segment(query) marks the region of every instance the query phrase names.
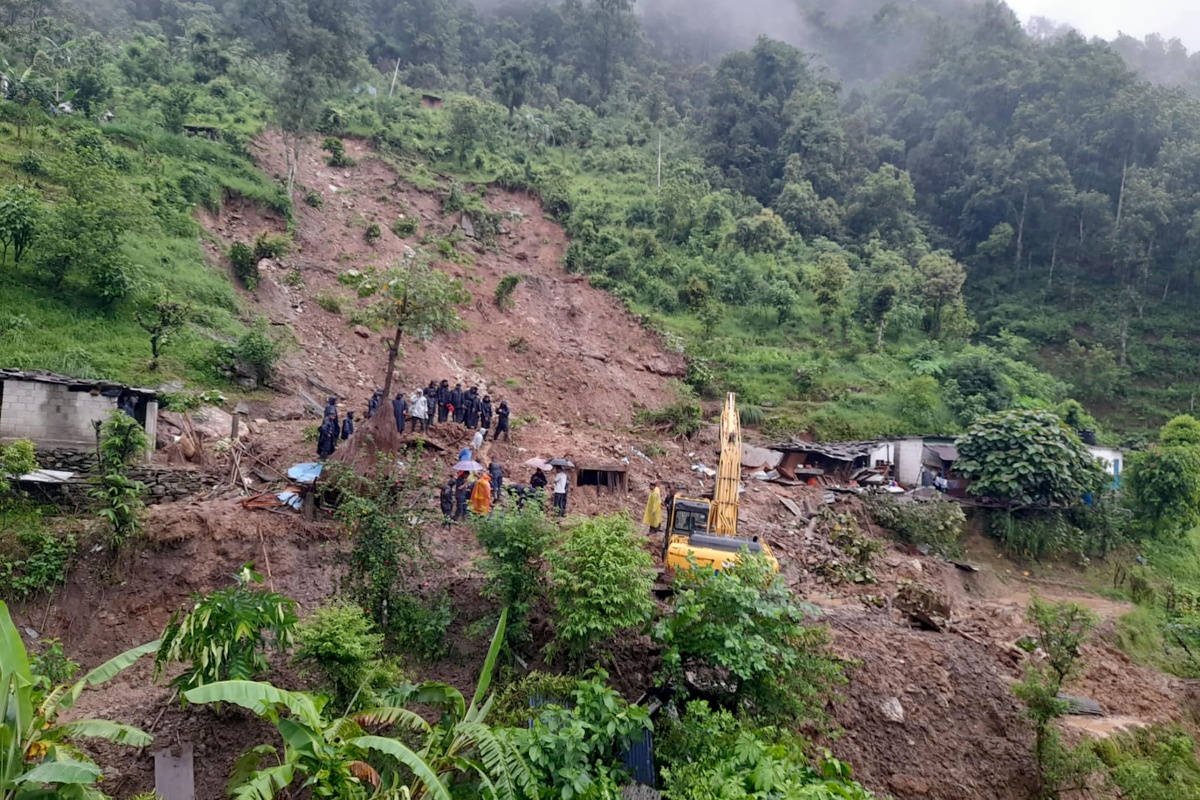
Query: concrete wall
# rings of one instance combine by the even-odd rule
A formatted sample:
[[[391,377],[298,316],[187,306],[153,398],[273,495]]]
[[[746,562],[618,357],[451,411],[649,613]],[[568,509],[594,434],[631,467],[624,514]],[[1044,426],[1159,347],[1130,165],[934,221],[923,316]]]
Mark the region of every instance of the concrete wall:
[[[894,462],[896,466],[896,481],[904,487],[916,487],[920,485],[924,446],[924,440],[919,438],[899,440],[891,443],[894,449]]]
[[[70,391],[64,385],[17,380],[2,381],[3,400],[0,404],[0,439],[29,438],[40,447],[95,447],[95,434],[91,421],[105,419],[116,406],[116,399],[81,391]]]

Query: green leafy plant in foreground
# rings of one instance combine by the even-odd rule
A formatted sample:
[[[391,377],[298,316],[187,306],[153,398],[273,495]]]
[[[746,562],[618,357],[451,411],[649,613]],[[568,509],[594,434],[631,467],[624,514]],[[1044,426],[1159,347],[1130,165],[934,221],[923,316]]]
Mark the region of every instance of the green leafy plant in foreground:
[[[153,741],[150,735],[134,727],[101,719],[80,719],[59,723],[59,717],[72,709],[86,688],[103,684],[159,646],[157,641],[127,651],[93,669],[75,683],[57,685],[52,689],[33,672],[31,661],[5,604],[0,602],[0,792],[0,800],[34,800],[51,797],[67,800],[94,800],[103,796],[94,788],[101,777],[101,769],[84,753],[67,741],[74,737],[97,738],[132,747],[145,747]]]
[[[484,724],[495,699],[489,693],[493,673],[503,640],[506,615],[502,613],[469,706],[458,689],[439,683],[400,686],[383,696],[384,706],[337,719],[325,718],[321,701],[305,693],[280,690],[270,684],[246,681],[226,681],[191,689],[183,695],[191,703],[233,703],[254,712],[276,726],[283,740],[283,752],[268,744],[250,749],[239,761],[230,783],[232,796],[249,800],[271,800],[301,778],[315,796],[352,800],[371,797],[397,797],[451,800],[450,787],[458,774],[479,783],[486,794],[496,800],[518,800],[538,794],[530,772],[519,753],[505,737]],[[403,705],[416,702],[441,711],[440,721],[433,726]],[[407,734],[401,739],[367,733],[377,727],[398,728]],[[271,756],[278,763],[266,764]],[[419,742],[410,747],[414,736]]]
[[[176,610],[169,621],[156,654],[155,673],[157,679],[169,663],[180,662],[190,665],[169,684],[182,692],[219,681],[248,679],[265,672],[269,665],[265,653],[268,645],[283,650],[290,646],[296,623],[295,602],[274,592],[252,588],[264,579],[247,563],[236,576],[236,586],[193,598],[194,608],[186,614]]]

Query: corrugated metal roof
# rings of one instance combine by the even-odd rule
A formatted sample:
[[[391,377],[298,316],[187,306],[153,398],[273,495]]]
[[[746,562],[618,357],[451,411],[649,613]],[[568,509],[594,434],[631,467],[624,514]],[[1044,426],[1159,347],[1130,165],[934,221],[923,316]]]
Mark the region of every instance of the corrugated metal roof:
[[[956,446],[952,444],[926,444],[925,446],[939,458],[946,462],[958,461],[959,455]]]
[[[134,393],[153,397],[158,394],[154,389],[131,387],[117,382],[98,379],[77,378],[40,370],[26,371],[14,369],[0,369],[0,381],[7,380],[13,380],[55,384],[80,389],[106,391],[113,391],[128,390]]]
[[[770,449],[786,453],[812,453],[836,460],[851,462],[868,456],[879,445],[878,441],[820,443],[794,441],[772,445]]]

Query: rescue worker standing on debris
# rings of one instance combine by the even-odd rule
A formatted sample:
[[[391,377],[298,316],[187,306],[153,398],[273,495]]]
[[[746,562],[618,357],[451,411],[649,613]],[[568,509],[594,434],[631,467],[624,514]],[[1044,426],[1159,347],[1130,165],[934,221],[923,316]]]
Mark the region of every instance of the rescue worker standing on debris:
[[[392,406],[394,411],[396,428],[398,433],[404,433],[408,409],[408,405],[402,394],[398,392],[392,401]]]
[[[317,453],[319,458],[323,460],[328,458],[335,452],[340,431],[339,425],[335,414],[328,414],[318,432],[318,440]]]
[[[349,410],[342,424],[341,431],[341,439],[344,440],[348,439],[354,432],[354,424],[353,419],[355,411]]]
[[[657,534],[661,529],[663,522],[663,507],[661,490],[657,481],[651,481],[650,490],[643,517],[643,521],[651,534]]]
[[[500,436],[503,432],[506,442],[510,441],[509,424],[510,409],[506,401],[502,400],[496,412],[496,416],[497,422],[493,440],[498,441]]]
[[[438,386],[436,395],[437,409],[437,422],[442,423],[447,421],[449,415],[450,399],[451,391],[447,380],[442,380]]]
[[[493,408],[490,396],[485,394],[480,404],[480,427],[484,432],[484,437],[486,440],[487,431],[490,429],[493,417]]]
[[[490,479],[485,472],[476,482],[474,487],[471,493],[469,507],[471,512],[481,515],[486,515],[491,512],[492,504],[492,489]]]
[[[411,408],[410,412],[413,419],[412,431],[417,432],[419,428],[424,431],[428,431],[428,401],[424,392],[416,392],[411,399]]]
[[[473,387],[464,398],[464,415],[463,424],[470,430],[474,430],[478,428],[480,407],[480,398],[478,392],[478,387]]]
[[[460,383],[456,383],[454,387],[450,392],[450,397],[449,402],[453,409],[453,421],[457,423],[462,424],[464,416],[464,393]]]
[[[441,487],[440,494],[440,509],[443,516],[443,524],[447,526],[451,524],[454,512],[456,481],[455,477],[452,473],[446,483]]]
[[[555,470],[554,487],[553,491],[554,495],[554,506],[557,512],[557,516],[561,518],[565,517],[567,508],[568,477],[564,469],[559,465]]]
[[[453,519],[457,521],[465,520],[467,516],[467,507],[471,489],[468,479],[468,473],[463,472],[457,477],[454,488],[455,508]]]
[[[381,403],[383,398],[383,392],[382,388],[377,388],[370,398],[368,404],[367,419],[371,419],[373,417]]]
[[[493,502],[498,502],[501,495],[503,484],[503,469],[497,461],[493,460],[489,463],[488,472],[492,484]]]

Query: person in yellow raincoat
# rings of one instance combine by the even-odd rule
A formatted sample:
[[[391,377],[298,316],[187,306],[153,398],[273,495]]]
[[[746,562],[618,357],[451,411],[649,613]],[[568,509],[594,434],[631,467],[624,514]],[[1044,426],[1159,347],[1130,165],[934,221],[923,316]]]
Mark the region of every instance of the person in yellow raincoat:
[[[658,533],[663,523],[663,507],[661,490],[657,481],[652,481],[643,517],[644,524],[648,526],[650,533]]]
[[[468,506],[471,511],[477,514],[485,515],[490,513],[492,506],[492,492],[490,478],[485,472],[476,482],[471,494]]]

